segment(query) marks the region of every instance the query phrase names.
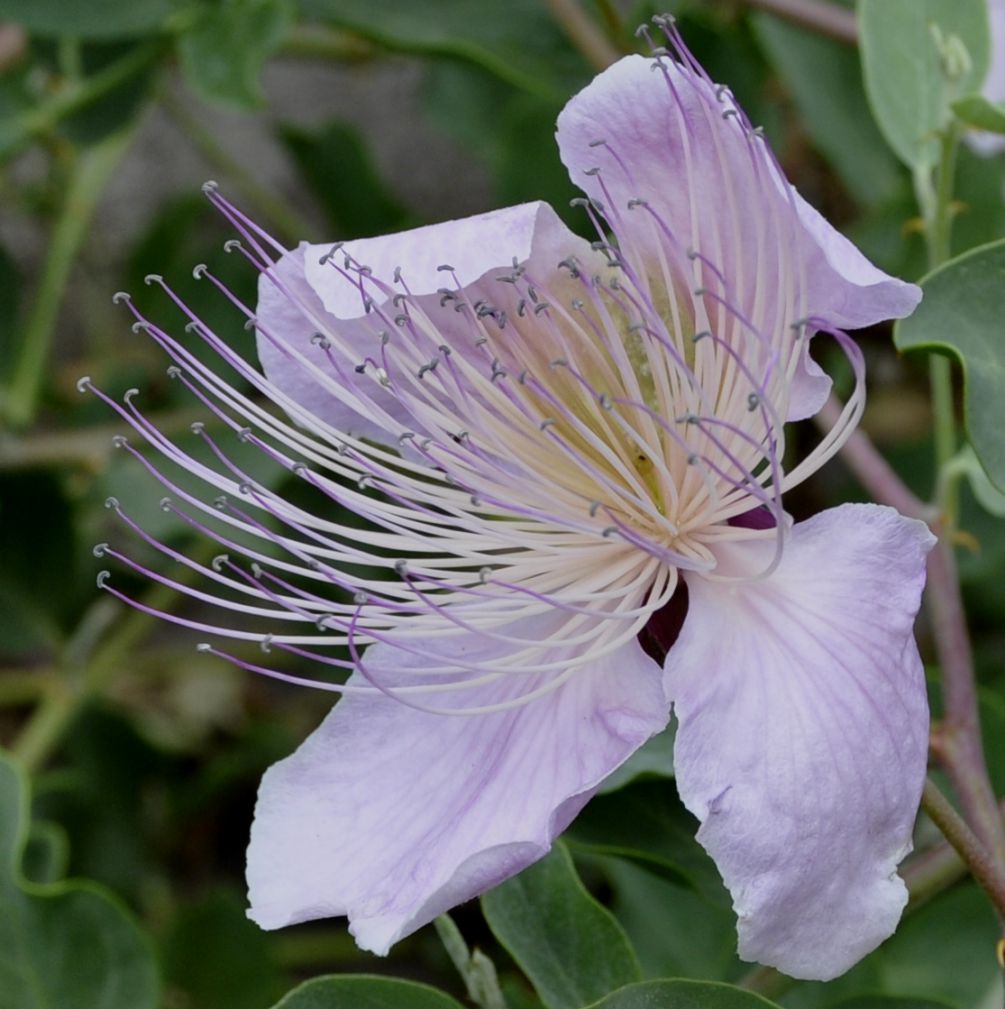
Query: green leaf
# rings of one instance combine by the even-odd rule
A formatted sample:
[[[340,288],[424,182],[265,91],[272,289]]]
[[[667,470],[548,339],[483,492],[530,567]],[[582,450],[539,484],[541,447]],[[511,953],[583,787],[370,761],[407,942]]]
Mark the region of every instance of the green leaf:
[[[960,120],[971,127],[1000,134],[1005,133],[1005,106],[991,102],[978,93],[958,100],[952,103],[952,110]]]
[[[208,100],[250,109],[260,106],[264,100],[259,81],[262,69],[282,41],[292,18],[292,9],[288,0],[221,0],[212,6],[205,7],[201,17],[179,42],[181,66],[186,79],[195,92]]]
[[[729,900],[714,863],[695,840],[697,822],[681,803],[672,784],[665,781],[640,782],[611,794],[599,796],[592,801],[574,822],[566,838],[573,850],[598,855],[612,855],[631,860],[674,881],[691,887],[713,903],[729,907]]]
[[[1005,239],[965,253],[942,266],[922,280],[924,296],[921,304],[912,316],[897,323],[893,332],[896,345],[902,351],[923,349],[955,356],[963,367],[964,377],[965,420],[970,441],[991,482],[1000,490],[1005,490],[1005,440],[1001,435],[1005,419],[1005,255]]]
[[[799,112],[799,123],[813,144],[835,169],[850,194],[863,206],[874,206],[888,200],[897,190],[900,168],[884,143],[870,114],[861,79],[862,73],[857,49],[763,13],[752,19],[755,34]]]
[[[399,979],[359,975],[342,975],[313,979],[299,986],[277,1003],[274,1009],[462,1009],[459,1003],[449,996],[429,986]]]
[[[906,997],[875,995],[865,995],[842,1001],[834,1005],[832,1009],[953,1009],[952,1005],[946,1002]]]
[[[770,1009],[776,1005],[756,994],[725,984],[680,979],[648,981],[631,985],[614,992],[592,1005],[589,1009]]]
[[[986,0],[859,0],[858,17],[866,90],[877,124],[894,152],[910,167],[921,170],[935,163],[937,156],[936,133],[950,123],[950,103],[954,98],[980,89],[989,62],[989,28]],[[944,45],[954,35],[965,48],[970,65],[950,82],[939,48],[939,38]]]
[[[47,36],[70,36],[84,39],[111,38],[142,35],[162,26],[177,5],[174,0],[48,0],[0,0],[0,22],[17,22],[34,35]]]
[[[271,946],[268,936],[246,917],[246,900],[233,891],[221,888],[212,891],[196,905],[184,908],[173,922],[164,944],[162,955],[165,983],[179,993],[184,992],[186,1009],[266,1009],[289,986],[270,954]]]
[[[28,830],[28,786],[18,767],[0,755],[0,1009],[154,1009],[158,1000],[158,985],[151,951],[138,929],[120,905],[100,887],[84,882],[63,882],[43,885],[25,881],[20,868]]]
[[[481,898],[483,911],[493,933],[529,977],[547,1009],[575,1009],[589,1004],[607,993],[641,978],[639,963],[627,937],[612,915],[587,892],[577,875],[565,845],[558,843],[549,855]]]
[[[300,6],[306,16],[325,21],[356,32],[389,49],[413,54],[446,56],[473,63],[516,86],[553,100],[562,100],[590,78],[590,70],[583,59],[569,45],[540,0],[509,0],[505,3],[486,3],[482,0],[438,0],[433,14],[428,5],[409,0],[322,0],[301,0]]]
[[[364,140],[357,130],[341,122],[332,122],[318,132],[289,127],[283,128],[280,135],[312,191],[328,214],[333,236],[343,240],[392,233],[410,226],[409,214],[381,179]]]

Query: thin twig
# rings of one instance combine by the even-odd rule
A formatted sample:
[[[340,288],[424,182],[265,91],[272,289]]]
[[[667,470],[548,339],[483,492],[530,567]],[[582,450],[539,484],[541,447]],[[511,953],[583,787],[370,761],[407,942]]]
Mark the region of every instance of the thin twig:
[[[560,25],[565,33],[579,51],[596,70],[603,70],[625,55],[615,47],[579,5],[577,0],[547,0],[553,19]]]
[[[854,13],[850,10],[822,0],[743,0],[750,6],[772,13],[801,26],[808,28],[818,33],[845,43],[857,44],[857,27]]]

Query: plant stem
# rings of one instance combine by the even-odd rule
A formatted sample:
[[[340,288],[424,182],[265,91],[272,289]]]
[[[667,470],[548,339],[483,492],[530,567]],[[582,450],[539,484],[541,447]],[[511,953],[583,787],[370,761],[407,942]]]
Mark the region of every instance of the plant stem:
[[[854,13],[850,10],[822,0],[744,0],[748,5],[771,13],[825,36],[853,45],[857,43],[857,27]]]
[[[62,207],[54,228],[41,277],[19,348],[3,410],[12,426],[25,426],[33,420],[46,369],[52,336],[61,304],[64,289],[100,197],[132,140],[132,130],[116,134],[82,151],[72,170]]]
[[[231,181],[244,200],[258,209],[276,230],[281,238],[295,244],[303,240],[310,240],[318,237],[311,222],[302,217],[268,189],[260,184],[252,173],[246,170],[243,165],[219,144],[213,133],[180,101],[165,88],[160,99],[162,107],[181,132],[191,141],[213,168]]]
[[[614,46],[580,5],[577,0],[546,0],[553,19],[563,30],[575,47],[594,68],[602,71],[619,59],[624,53]]]
[[[922,792],[922,807],[966,864],[975,879],[989,895],[1001,918],[1005,920],[1005,873],[967,824],[959,815],[948,800],[931,780],[927,779]]]

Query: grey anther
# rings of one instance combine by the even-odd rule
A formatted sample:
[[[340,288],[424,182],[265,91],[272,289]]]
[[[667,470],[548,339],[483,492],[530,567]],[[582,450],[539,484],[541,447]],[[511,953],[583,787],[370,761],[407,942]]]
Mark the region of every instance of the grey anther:
[[[689,260],[694,261],[700,257],[700,253],[692,247],[689,246],[686,251],[686,254]]]
[[[619,530],[616,526],[608,526],[603,529],[601,535],[605,538],[609,538],[614,535],[618,534]]]
[[[112,436],[111,443],[116,448],[122,448],[128,445],[128,440],[126,436],[119,434]]]
[[[401,327],[407,324],[411,321],[410,316],[406,313],[402,313],[395,316],[393,321],[397,326]]]
[[[364,295],[362,300],[365,314],[371,313],[375,307],[375,303],[369,295]]]
[[[259,644],[260,649],[263,653],[267,654],[271,652],[271,644],[273,637],[272,633],[264,635]]]
[[[203,654],[212,653],[214,650],[212,645],[203,641],[202,643],[197,644],[195,650],[199,653]]]
[[[245,321],[243,327],[245,331],[249,331],[254,328],[258,325],[258,321],[256,317],[252,316]]]
[[[699,462],[700,458],[698,454],[693,452],[688,455],[687,460],[688,465],[695,465]]]
[[[401,293],[399,292],[392,297],[392,303],[396,308],[401,306],[403,303],[407,302],[409,296],[405,293]]]
[[[750,132],[752,136],[757,137],[755,138],[763,139],[765,135],[765,130],[763,126],[759,125],[760,126],[753,127]]]
[[[317,629],[323,631],[328,629],[328,623],[332,618],[332,614],[324,614],[315,619],[315,625]]]
[[[405,578],[407,574],[407,564],[405,560],[401,559],[395,561],[393,566],[395,571],[400,577]]]
[[[651,50],[649,55],[655,60],[659,60],[661,58],[666,57],[671,55],[668,49],[663,46],[654,46]]]
[[[588,146],[592,148],[595,147],[605,146],[607,142],[603,139],[596,139],[589,142]]]
[[[559,357],[555,359],[550,362],[550,367],[554,368],[561,367],[568,367],[569,363],[567,359]]]
[[[640,321],[632,323],[627,326],[627,331],[630,333],[634,333],[647,331],[648,328],[645,322]]]
[[[590,201],[584,197],[576,197],[569,200],[570,207],[581,207],[588,208],[590,205]]]
[[[651,16],[651,21],[660,28],[666,30],[674,27],[677,20],[674,15],[667,13],[658,13]]]
[[[210,565],[215,572],[220,573],[224,566],[229,566],[230,560],[228,553],[222,553],[213,557],[210,563]]]
[[[249,426],[244,426],[237,431],[238,437],[242,442],[248,442],[254,435],[253,429]]]
[[[185,333],[190,334],[196,331],[200,326],[200,322],[193,320],[185,324],[184,329]]]
[[[372,267],[365,265],[359,265],[357,270],[358,275],[362,277],[367,277],[371,276],[373,272]]]
[[[548,428],[557,424],[557,421],[553,418],[546,418],[540,422],[539,427],[542,432],[547,430]]]
[[[309,473],[309,469],[305,463],[300,461],[292,463],[291,468],[292,472],[300,477],[304,477]]]
[[[201,280],[208,270],[207,264],[203,263],[199,263],[193,268],[192,273],[193,278],[197,280]]]
[[[112,302],[115,304],[127,303],[131,301],[131,296],[128,292],[122,291],[117,291],[112,298]]]
[[[259,563],[252,561],[250,567],[253,578],[260,581],[263,577],[263,569]]]
[[[475,347],[481,347],[488,343],[488,337],[480,336],[474,342]]]
[[[137,387],[133,387],[125,391],[123,395],[123,399],[125,403],[129,404],[134,397],[139,395],[140,391]]]
[[[528,377],[528,372],[526,369],[522,369],[517,376],[517,380],[520,385],[525,385]]]
[[[354,367],[354,371],[358,374],[364,374],[366,370],[367,364],[365,361]]]
[[[609,410],[613,409],[613,402],[609,394],[605,393],[600,394],[598,401],[602,409]]]
[[[402,283],[402,270],[400,266],[395,266],[393,272],[392,279],[394,283]]]
[[[386,346],[390,342],[391,334],[386,330],[381,330],[379,334],[379,342],[382,347]]]
[[[479,569],[479,580],[482,585],[486,584],[492,573],[492,567],[484,566]]]
[[[368,597],[366,593],[362,591],[356,591],[353,595],[353,601],[358,606],[366,605],[368,601]]]
[[[108,570],[101,570],[96,577],[96,584],[99,589],[104,589],[106,582],[111,576],[111,572]]]
[[[208,180],[203,183],[201,188],[204,194],[209,194],[216,192],[218,188],[218,183],[214,180]]]
[[[753,412],[760,405],[761,401],[759,394],[755,392],[751,392],[747,398],[747,407],[748,411]]]
[[[120,506],[119,500],[113,496],[108,496],[105,500],[104,507],[111,510],[118,510]]]
[[[595,500],[590,503],[589,510],[589,514],[591,518],[596,517],[597,513],[602,505],[599,500]]]
[[[138,320],[131,325],[131,329],[134,334],[141,332],[145,332],[149,333],[151,328],[150,324],[145,320]]]
[[[432,437],[424,437],[419,444],[420,451],[424,452],[428,451],[429,447],[432,445],[433,441]]]
[[[470,436],[468,430],[461,430],[453,436],[455,441],[459,443],[464,443],[470,441]]]
[[[472,506],[476,508],[482,506],[482,500],[478,494],[472,494],[469,499]]]
[[[163,276],[151,273],[144,277],[144,282],[147,286],[154,284],[163,284]]]
[[[442,272],[454,272],[454,266],[447,264],[442,264],[437,266],[437,271]]]
[[[578,311],[582,311],[585,307],[585,303],[582,299],[574,298],[571,302],[571,306],[574,310]]]
[[[716,85],[714,90],[716,99],[721,102],[723,101],[725,96],[729,91],[728,86],[723,84]]]
[[[523,298],[518,300],[517,311],[518,317],[524,317],[526,314],[527,301]]]
[[[549,302],[541,302],[534,307],[534,315],[540,315],[544,311],[548,310],[551,307]]]
[[[243,248],[241,241],[239,239],[233,238],[228,240],[224,243],[223,248],[226,253],[231,253],[236,250],[239,250]]]
[[[91,380],[90,376],[83,376],[77,380],[76,388],[79,393],[90,391],[91,384]]]
[[[609,243],[603,240],[598,240],[591,242],[590,247],[595,251],[608,251],[610,247]]]
[[[398,440],[399,445],[404,445],[407,441],[414,440],[416,436],[415,432],[410,431],[406,431],[399,435]]]
[[[593,177],[600,175],[601,170],[599,166],[595,166],[588,169],[584,170],[584,174],[588,176]]]
[[[331,346],[330,341],[322,334],[316,333],[311,336],[311,343],[323,350],[328,350]]]
[[[163,512],[171,512],[173,508],[173,500],[168,496],[163,496],[159,502],[159,506]]]
[[[500,363],[497,359],[493,359],[491,366],[491,380],[494,381],[507,376],[507,371]]]
[[[305,557],[304,562],[308,568],[315,571],[319,570],[321,566],[320,562],[316,559],[312,557]]]
[[[225,495],[218,495],[213,501],[213,507],[219,510],[223,510],[229,508],[229,498]]]
[[[647,199],[636,197],[628,200],[627,203],[627,208],[631,210],[637,207],[648,207],[649,205]]]
[[[171,365],[166,370],[166,374],[169,378],[174,379],[181,377],[183,373],[181,368],[177,365]]]
[[[436,358],[420,366],[417,372],[417,378],[422,379],[427,372],[431,372],[435,370],[439,363],[439,358]]]
[[[97,558],[103,558],[106,554],[109,548],[109,544],[106,541],[95,545],[92,549],[93,556]]]
[[[204,432],[205,427],[205,423],[201,421],[195,421],[190,426],[190,430],[193,434],[200,435]]]
[[[722,117],[725,121],[731,117],[738,117],[739,115],[738,111],[734,108],[730,108],[722,111]]]
[[[249,481],[241,481],[238,485],[239,492],[244,495],[250,495],[253,490],[253,484]]]
[[[360,490],[364,490],[368,487],[372,486],[373,482],[373,477],[369,474],[363,474],[356,480],[357,488]]]
[[[695,297],[702,297],[708,293],[708,289],[702,286],[701,286],[694,289],[693,293]]]
[[[695,333],[692,337],[692,342],[696,343],[702,339],[711,336],[712,334],[710,330],[703,330]]]

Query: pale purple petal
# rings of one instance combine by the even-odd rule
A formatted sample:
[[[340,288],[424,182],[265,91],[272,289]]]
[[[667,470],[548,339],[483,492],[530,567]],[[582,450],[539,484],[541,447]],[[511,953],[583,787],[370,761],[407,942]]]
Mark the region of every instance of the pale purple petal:
[[[926,525],[876,505],[844,505],[793,526],[781,564],[769,577],[744,583],[687,576],[690,610],[666,664],[668,689],[679,725],[674,758],[683,802],[702,822],[698,838],[715,860],[732,895],[738,917],[739,955],[803,978],[827,979],[842,973],[893,932],[908,896],[895,868],[908,851],[926,767],[928,715],[923,670],[912,633],[924,580],[924,558],[934,541]],[[763,568],[773,546],[765,540],[750,540],[721,549],[721,566],[725,572]]]
[[[794,326],[785,304],[795,286],[799,287],[800,318],[813,318],[815,327],[857,328],[910,314],[920,299],[920,289],[882,273],[832,227],[785,181],[763,140],[753,137],[728,93],[665,57],[661,68],[642,56],[629,56],[610,67],[570,101],[557,120],[560,152],[574,182],[606,207],[605,213],[627,254],[655,261],[660,246],[700,252],[712,275],[722,276],[726,301],[757,329],[772,334]],[[804,359],[797,373],[789,419],[799,419],[817,411],[826,397],[830,381]],[[645,200],[649,210],[629,209],[630,201]],[[681,299],[680,287],[668,297]],[[654,216],[663,224],[653,228]]]
[[[380,333],[400,310],[390,301],[395,293],[410,292],[418,309],[434,324],[438,341],[455,353],[477,357],[469,315],[455,311],[456,301],[443,302],[441,290],[456,291],[469,304],[485,299],[515,314],[513,286],[496,279],[513,271],[515,262],[548,281],[557,275],[559,261],[573,254],[586,262],[595,256],[584,241],[571,233],[550,207],[538,201],[390,235],[347,242],[330,258],[331,245],[304,245],[284,257],[260,282],[257,315],[268,335],[259,337],[259,357],[269,379],[313,414],[339,430],[395,445],[397,425],[415,432],[424,430],[400,397],[374,380],[372,369],[361,375],[355,369],[365,358],[380,358]],[[386,318],[365,310],[359,276],[342,268],[347,255],[373,275],[366,292]],[[290,352],[290,348],[320,367],[333,384],[323,384]],[[311,343],[311,337],[321,330],[331,346],[320,348]],[[365,401],[359,410],[346,403],[350,393]]]
[[[350,930],[361,947],[383,955],[395,942],[449,908],[487,890],[541,857],[605,778],[669,720],[659,667],[634,641],[600,661],[585,664],[562,688],[518,708],[477,716],[436,715],[415,710],[385,696],[346,696],[320,727],[292,756],[272,767],[263,778],[248,856],[251,917],[266,929],[332,915],[349,915]],[[526,676],[511,675],[486,688],[422,696],[438,705],[496,704],[533,687]],[[409,653],[378,644],[367,653],[367,669],[382,682],[414,682],[422,664]],[[486,660],[502,653],[481,640],[456,639],[441,652]],[[545,634],[554,617],[534,620]],[[351,682],[366,683],[357,673]]]

